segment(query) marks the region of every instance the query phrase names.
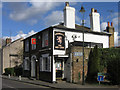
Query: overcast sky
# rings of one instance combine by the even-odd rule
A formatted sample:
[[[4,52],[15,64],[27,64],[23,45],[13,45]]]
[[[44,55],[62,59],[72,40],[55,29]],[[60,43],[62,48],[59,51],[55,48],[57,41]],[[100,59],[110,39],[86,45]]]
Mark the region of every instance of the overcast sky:
[[[1,4],[0,2],[0,7],[2,10],[2,31],[3,37],[7,37],[11,36],[14,40],[22,36],[22,37],[29,36],[35,33],[44,29],[45,28],[63,21],[63,9],[65,5],[65,3],[63,2],[26,2],[4,2]],[[77,2],[72,2],[71,1],[70,6],[75,8],[76,10],[76,19],[75,19],[77,24],[81,24],[81,17],[82,17],[79,11],[81,7],[81,5],[83,5],[86,11],[85,14],[85,26],[90,27],[90,22],[89,15],[91,11],[91,8],[95,8],[100,14],[101,31],[105,29],[107,25],[107,22],[113,22],[113,24],[115,28],[115,40],[116,46],[118,41],[117,42],[118,36],[117,38],[118,32],[118,3],[116,2],[83,2],[85,3]],[[35,0],[31,0],[29,1],[33,1]]]

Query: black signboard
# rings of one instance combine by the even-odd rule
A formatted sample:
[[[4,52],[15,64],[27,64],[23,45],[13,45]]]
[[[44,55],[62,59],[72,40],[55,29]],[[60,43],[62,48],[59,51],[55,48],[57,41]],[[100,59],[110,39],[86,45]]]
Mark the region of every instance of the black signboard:
[[[65,33],[63,32],[55,32],[55,49],[61,50],[65,50]]]

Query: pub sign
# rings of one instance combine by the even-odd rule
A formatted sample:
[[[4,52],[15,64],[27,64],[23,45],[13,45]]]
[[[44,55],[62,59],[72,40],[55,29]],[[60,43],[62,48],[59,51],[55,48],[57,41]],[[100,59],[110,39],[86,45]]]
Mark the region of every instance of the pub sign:
[[[55,49],[61,50],[65,50],[65,33],[63,32],[55,32]]]

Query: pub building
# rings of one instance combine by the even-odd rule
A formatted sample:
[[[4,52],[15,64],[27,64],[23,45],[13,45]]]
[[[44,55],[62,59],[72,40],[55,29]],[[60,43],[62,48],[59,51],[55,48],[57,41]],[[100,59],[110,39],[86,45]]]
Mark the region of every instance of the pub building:
[[[90,28],[88,27],[83,26],[75,24],[75,8],[69,6],[69,3],[66,3],[66,4],[63,11],[64,11],[64,23],[60,23],[56,25],[51,26],[31,36],[24,39],[24,55],[23,57],[24,61],[23,65],[24,69],[24,73],[23,75],[30,78],[33,78],[50,82],[56,82],[62,80],[73,83],[80,83],[82,80],[82,74],[83,66],[82,62],[83,58],[82,54],[83,42],[83,29],[84,31],[84,50],[85,56],[84,60],[85,66],[84,68],[85,72],[85,78],[87,74],[87,65],[89,53],[91,48],[93,48],[96,44],[100,48],[107,48],[114,47],[114,29],[113,24],[108,22],[108,26],[105,28],[107,29],[102,32],[100,30],[100,15],[97,11],[92,8],[90,14]]]

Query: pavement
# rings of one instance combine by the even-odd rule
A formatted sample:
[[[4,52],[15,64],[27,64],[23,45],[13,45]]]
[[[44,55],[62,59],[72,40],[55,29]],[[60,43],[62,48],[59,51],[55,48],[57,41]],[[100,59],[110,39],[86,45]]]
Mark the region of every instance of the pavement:
[[[19,77],[13,76],[9,76],[11,77],[3,75],[2,74],[2,78],[5,79],[14,80],[15,81],[27,83],[37,85],[43,86],[56,89],[69,88],[107,88],[105,89],[109,88],[113,88],[115,90],[116,87],[116,89],[119,88],[117,85],[104,85],[100,84],[102,85],[96,84],[88,84],[86,83],[85,85],[70,83],[65,81],[61,81],[57,83],[51,83],[39,80],[34,80],[36,79],[31,80],[31,79],[25,77],[21,77],[21,80],[19,80]]]

